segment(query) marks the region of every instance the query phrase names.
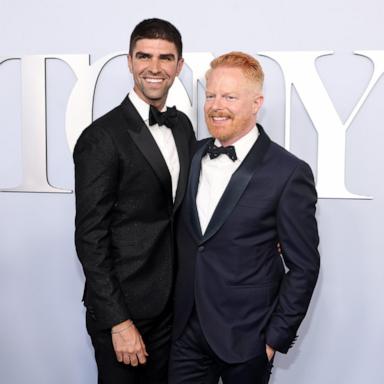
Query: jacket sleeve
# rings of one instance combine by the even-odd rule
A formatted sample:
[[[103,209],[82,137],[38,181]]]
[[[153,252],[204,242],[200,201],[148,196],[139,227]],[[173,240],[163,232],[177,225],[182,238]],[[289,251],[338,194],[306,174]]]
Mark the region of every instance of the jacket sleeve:
[[[76,249],[86,277],[86,290],[84,300],[89,313],[97,322],[107,328],[128,319],[130,315],[125,304],[123,294],[115,275],[110,251],[111,247],[110,228],[112,211],[117,198],[118,178],[118,156],[112,139],[109,134],[99,127],[91,126],[82,133],[74,149],[76,206],[75,233],[75,239]]]
[[[266,330],[266,343],[281,352],[286,353],[296,338],[297,331],[307,311],[318,276],[320,263],[318,248],[319,239],[315,215],[317,198],[313,176],[310,168],[305,162],[300,162],[287,181],[280,198],[277,210],[277,228],[284,261],[287,271],[281,283],[277,303]]]

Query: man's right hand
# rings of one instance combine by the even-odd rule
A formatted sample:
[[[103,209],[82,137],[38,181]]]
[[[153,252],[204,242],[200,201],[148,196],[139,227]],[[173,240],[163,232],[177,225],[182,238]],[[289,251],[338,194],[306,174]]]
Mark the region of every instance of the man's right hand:
[[[147,359],[148,354],[144,343],[140,334],[134,324],[129,320],[128,320],[116,325],[112,329],[112,341],[113,345],[116,355],[118,361],[129,365],[136,366],[139,364],[145,364]]]

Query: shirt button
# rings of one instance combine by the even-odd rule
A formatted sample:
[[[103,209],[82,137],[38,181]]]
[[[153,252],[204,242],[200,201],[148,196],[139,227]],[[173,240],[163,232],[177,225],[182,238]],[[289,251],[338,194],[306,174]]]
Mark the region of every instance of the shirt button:
[[[198,249],[199,252],[201,252],[206,248],[203,246],[199,246]]]

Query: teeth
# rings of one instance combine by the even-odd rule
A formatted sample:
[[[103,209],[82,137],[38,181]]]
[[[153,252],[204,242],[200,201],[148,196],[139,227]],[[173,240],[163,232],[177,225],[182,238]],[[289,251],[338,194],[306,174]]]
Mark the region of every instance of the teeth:
[[[229,119],[226,117],[212,117],[214,121],[223,121]]]
[[[154,78],[147,78],[145,79],[147,82],[154,83],[159,83],[163,81],[162,79]]]

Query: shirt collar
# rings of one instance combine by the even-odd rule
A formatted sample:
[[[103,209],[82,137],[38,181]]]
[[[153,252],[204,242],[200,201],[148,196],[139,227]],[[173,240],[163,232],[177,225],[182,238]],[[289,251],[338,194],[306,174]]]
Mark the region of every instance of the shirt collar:
[[[147,123],[148,123],[149,117],[149,113],[150,105],[140,98],[134,90],[132,89],[128,96],[130,100],[138,112],[141,118]],[[163,113],[166,109],[166,105],[162,110]]]
[[[235,148],[237,159],[237,161],[243,161],[252,147],[256,141],[259,135],[259,131],[257,127],[258,126],[254,126],[248,133],[239,139],[234,143],[232,144]],[[215,139],[215,145],[220,147],[222,145],[218,139]]]

